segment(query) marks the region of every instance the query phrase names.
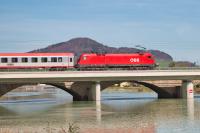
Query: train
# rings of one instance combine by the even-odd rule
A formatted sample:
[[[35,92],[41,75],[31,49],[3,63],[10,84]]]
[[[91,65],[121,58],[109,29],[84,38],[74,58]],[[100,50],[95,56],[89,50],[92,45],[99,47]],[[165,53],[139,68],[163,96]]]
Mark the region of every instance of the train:
[[[118,54],[108,53],[104,54],[94,53],[84,53],[79,56],[75,61],[75,54],[73,53],[0,53],[0,69],[53,69],[60,69],[67,70],[65,69],[87,70],[93,70],[114,69],[125,69],[138,70],[154,69],[156,66],[156,62],[154,57],[151,53],[147,52],[142,52],[138,53],[124,53]]]

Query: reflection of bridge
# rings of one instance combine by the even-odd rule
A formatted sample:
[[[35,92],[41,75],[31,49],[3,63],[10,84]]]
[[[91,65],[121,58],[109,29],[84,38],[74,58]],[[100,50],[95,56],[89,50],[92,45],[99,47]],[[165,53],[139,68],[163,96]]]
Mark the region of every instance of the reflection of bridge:
[[[158,94],[158,98],[193,98],[193,85],[192,80],[200,80],[200,70],[173,70],[169,71],[165,70],[166,71],[151,70],[153,71],[82,71],[48,72],[0,72],[0,94],[1,96],[14,89],[20,86],[29,84],[42,83],[52,85],[62,89],[66,91],[72,95],[74,100],[92,100],[96,101],[100,100],[101,91],[110,86],[117,83],[124,81],[128,81],[144,85],[144,86],[148,87],[154,91]],[[156,80],[181,80],[183,85],[171,87],[160,87],[145,81],[153,81]]]

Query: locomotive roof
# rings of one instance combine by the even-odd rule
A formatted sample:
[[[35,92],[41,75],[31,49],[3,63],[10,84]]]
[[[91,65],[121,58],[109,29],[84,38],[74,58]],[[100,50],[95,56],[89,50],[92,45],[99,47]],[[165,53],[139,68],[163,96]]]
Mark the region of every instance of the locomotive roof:
[[[81,55],[86,56],[94,56],[99,55],[112,56],[123,56],[123,55],[127,56],[131,55],[130,56],[141,54],[142,55],[152,55],[152,54],[148,52],[143,52],[145,53],[108,53],[104,54],[90,53],[84,53]]]
[[[74,54],[72,53],[0,53],[0,56],[74,56]]]

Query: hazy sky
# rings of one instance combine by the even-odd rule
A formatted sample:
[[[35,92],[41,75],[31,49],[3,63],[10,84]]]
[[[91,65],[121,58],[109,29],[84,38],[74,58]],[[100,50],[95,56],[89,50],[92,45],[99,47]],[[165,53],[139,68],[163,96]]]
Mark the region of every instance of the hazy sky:
[[[200,0],[0,0],[0,52],[24,52],[38,48],[46,47],[47,45],[69,40],[69,39],[77,37],[88,37],[107,45],[120,47],[121,46],[133,47],[136,45],[142,45],[150,49],[158,49],[166,52],[173,56],[175,60],[188,60],[200,62]]]

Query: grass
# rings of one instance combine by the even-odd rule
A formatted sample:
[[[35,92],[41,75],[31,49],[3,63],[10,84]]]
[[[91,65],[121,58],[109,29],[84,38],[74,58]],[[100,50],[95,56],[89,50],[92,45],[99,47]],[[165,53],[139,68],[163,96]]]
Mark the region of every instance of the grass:
[[[42,133],[79,133],[80,128],[79,127],[76,123],[69,123],[67,128],[64,128],[62,127],[58,129],[52,127],[48,121],[47,127],[45,129],[44,127]],[[30,129],[26,129],[22,130],[23,129],[19,129],[15,130],[17,129],[4,128],[0,128],[0,133],[41,133],[41,131],[37,131],[37,130],[34,131]]]
[[[68,125],[69,129],[68,127],[68,133],[78,133],[80,128],[74,123],[69,123],[69,127]],[[65,133],[67,132],[62,132]]]
[[[169,67],[169,64],[173,61],[167,61],[157,60],[159,61],[155,61],[159,64],[159,67]]]
[[[138,86],[140,87],[110,87],[105,90],[105,91],[109,92],[112,91],[110,92],[115,91],[122,91],[135,92],[146,92],[144,93],[148,92],[152,92],[152,90],[148,88],[143,86]]]

